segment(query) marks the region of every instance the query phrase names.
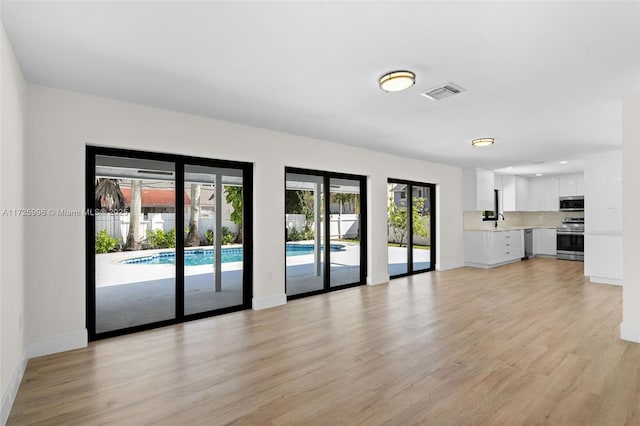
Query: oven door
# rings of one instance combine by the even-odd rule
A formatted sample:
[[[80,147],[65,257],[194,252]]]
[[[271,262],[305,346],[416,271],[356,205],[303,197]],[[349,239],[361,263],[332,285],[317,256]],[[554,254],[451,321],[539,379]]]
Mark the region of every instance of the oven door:
[[[568,232],[558,230],[557,235],[557,259],[578,260],[584,260],[584,233]]]

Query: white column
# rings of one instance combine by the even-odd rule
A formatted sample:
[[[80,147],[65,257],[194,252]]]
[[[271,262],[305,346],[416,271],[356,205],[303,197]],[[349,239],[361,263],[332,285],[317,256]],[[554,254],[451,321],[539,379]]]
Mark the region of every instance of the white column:
[[[321,248],[322,242],[322,231],[323,227],[321,222],[322,214],[322,184],[317,182],[314,190],[315,224],[315,229],[314,240],[315,246],[314,251],[315,257],[316,273],[317,277],[322,275],[322,252]],[[325,213],[325,220],[328,220],[328,215]]]
[[[214,253],[215,259],[214,264],[215,286],[215,292],[221,292],[221,267],[222,233],[222,177],[221,173],[217,173],[215,177],[215,230]]]
[[[388,266],[387,207],[388,198],[387,185],[387,177],[383,175],[371,175],[367,181],[367,198],[368,202],[367,209],[368,219],[367,236],[369,249],[367,253],[367,284],[371,285],[376,284],[384,283],[389,281]]]
[[[640,169],[638,165],[640,161],[640,96],[624,99],[623,110],[623,321],[620,327],[620,335],[622,339],[640,343],[640,247],[638,243],[640,239],[640,222],[638,214],[640,210]]]

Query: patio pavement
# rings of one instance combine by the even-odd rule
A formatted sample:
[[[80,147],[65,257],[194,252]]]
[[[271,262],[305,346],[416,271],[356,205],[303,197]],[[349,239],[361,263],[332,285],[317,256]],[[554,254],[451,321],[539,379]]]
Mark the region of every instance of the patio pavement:
[[[154,254],[167,249],[103,254],[96,256],[96,323],[97,333],[174,318],[175,314],[175,265],[122,264],[122,260]],[[242,262],[222,263],[222,292],[214,292],[213,265],[185,266],[185,313],[189,314],[240,305],[242,301]],[[315,276],[314,255],[287,256],[286,279],[287,295],[293,295],[323,289],[323,277]],[[359,246],[338,242],[346,245],[346,251],[331,252],[331,285],[335,286],[355,282],[359,280]],[[406,248],[389,247],[389,269],[391,276],[406,272]],[[414,267],[422,269],[429,266],[429,250],[416,250]]]

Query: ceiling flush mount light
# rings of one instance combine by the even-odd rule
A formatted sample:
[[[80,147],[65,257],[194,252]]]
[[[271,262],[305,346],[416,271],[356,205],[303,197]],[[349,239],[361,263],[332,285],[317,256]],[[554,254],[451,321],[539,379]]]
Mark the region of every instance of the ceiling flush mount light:
[[[382,90],[386,92],[395,92],[404,90],[410,87],[415,84],[415,74],[410,71],[401,70],[387,73],[379,78],[379,85]]]
[[[483,147],[491,145],[495,142],[494,138],[478,138],[480,139],[475,139],[471,142],[473,146],[479,147]]]
[[[569,162],[565,160],[562,161],[560,161],[560,164],[566,164]]]

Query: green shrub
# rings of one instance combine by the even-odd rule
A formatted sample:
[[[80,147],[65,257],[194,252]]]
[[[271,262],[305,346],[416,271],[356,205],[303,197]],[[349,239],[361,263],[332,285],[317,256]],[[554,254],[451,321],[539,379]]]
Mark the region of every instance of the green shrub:
[[[156,230],[147,230],[146,234],[147,236],[147,243],[149,248],[153,249],[170,248],[174,248],[176,244],[176,232],[174,228],[165,233],[161,228]]]
[[[105,229],[103,229],[96,234],[95,245],[95,250],[98,254],[111,252],[115,249],[119,239],[110,237]]]
[[[222,245],[227,245],[232,243],[235,239],[235,234],[225,227],[222,227],[221,230],[222,236],[221,234]]]
[[[287,241],[299,241],[303,238],[301,238],[301,233],[296,229],[298,228],[290,228],[287,233]]]
[[[221,239],[222,245],[227,245],[232,243],[235,239],[235,234],[226,227],[221,227],[221,234],[222,232]],[[208,245],[213,245],[215,241],[215,234],[213,230],[209,229],[210,230],[205,231],[204,236]]]
[[[287,241],[291,241],[314,240],[314,232],[309,226],[305,226],[301,232],[296,228],[289,228],[287,235]]]
[[[205,231],[204,236],[206,241],[206,245],[213,245],[214,243],[215,235],[213,231],[214,230],[208,229],[209,230]]]

